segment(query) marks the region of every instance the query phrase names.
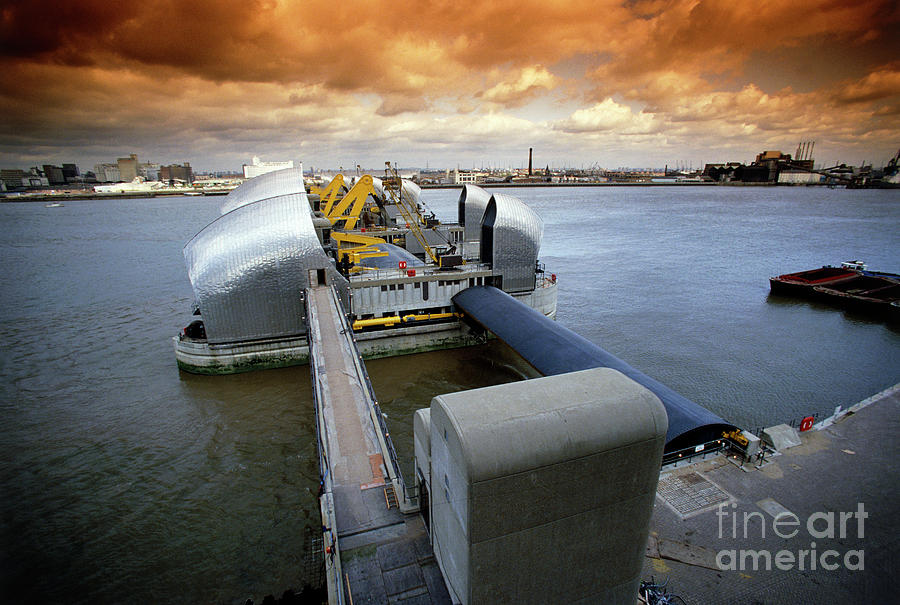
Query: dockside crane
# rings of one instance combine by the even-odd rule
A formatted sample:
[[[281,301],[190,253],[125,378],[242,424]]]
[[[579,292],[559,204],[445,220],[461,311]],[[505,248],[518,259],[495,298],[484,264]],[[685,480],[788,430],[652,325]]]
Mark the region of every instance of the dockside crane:
[[[426,221],[419,211],[416,201],[402,194],[402,180],[396,169],[389,162],[385,162],[385,176],[383,183],[385,193],[396,206],[405,220],[408,227],[427,254],[435,264],[441,264],[425,237],[422,228]]]
[[[332,225],[336,226],[338,221],[344,220],[344,229],[349,231],[354,229],[368,197],[375,194],[373,179],[370,175],[365,175],[358,179],[355,185],[336,203],[330,199],[323,211],[327,218],[331,221]]]

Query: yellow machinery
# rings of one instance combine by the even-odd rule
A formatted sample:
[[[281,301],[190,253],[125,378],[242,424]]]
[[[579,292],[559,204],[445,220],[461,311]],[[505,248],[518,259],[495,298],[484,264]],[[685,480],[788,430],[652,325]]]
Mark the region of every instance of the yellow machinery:
[[[334,226],[340,219],[345,221],[343,228],[347,230],[353,230],[369,196],[375,194],[373,178],[369,175],[363,175],[336,205],[330,197],[323,211],[326,216]],[[350,213],[344,214],[348,209]]]
[[[400,211],[410,229],[422,247],[435,264],[439,263],[438,258],[428,244],[422,231],[422,226],[425,222],[418,209],[415,200],[408,199],[402,195],[402,181],[396,170],[391,166],[390,162],[386,162],[384,185],[385,192]]]
[[[346,187],[343,175],[337,174],[328,185],[323,188],[311,187],[311,193],[316,193],[321,197],[319,206],[324,215],[335,225],[338,221],[345,220],[343,228],[349,230],[354,229],[367,200],[369,195],[375,195],[374,182],[371,176],[367,175],[362,176],[352,188],[345,193]]]
[[[351,328],[356,331],[360,330],[366,327],[377,326],[388,326],[395,325],[399,323],[412,323],[417,321],[421,321],[437,319],[444,319],[454,317],[460,317],[459,313],[433,313],[429,314],[411,314],[403,316],[392,316],[354,321]]]
[[[320,207],[325,215],[329,215],[333,205],[342,193],[344,189],[344,180],[342,174],[337,174],[327,186],[322,189],[313,192],[319,193],[320,197]]]
[[[740,430],[736,430],[728,432],[723,432],[723,437],[731,440],[743,447],[745,447],[749,444],[749,440],[744,436]]]
[[[330,235],[338,245],[338,260],[342,261],[344,256],[355,265],[349,269],[349,273],[358,273],[366,269],[358,265],[361,259],[369,257],[386,256],[386,253],[373,248],[375,244],[385,243],[384,239],[347,232],[355,229],[368,199],[375,194],[374,181],[370,175],[363,175],[350,190],[344,193],[346,187],[343,175],[337,174],[326,187],[310,190],[320,195],[320,209],[329,220],[334,228]],[[426,239],[422,229],[426,222],[419,210],[416,201],[403,193],[401,178],[390,162],[386,162],[384,189],[386,198],[397,207],[408,228],[434,263],[440,265],[440,261]],[[374,214],[381,210],[377,206],[370,208]]]
[[[377,249],[376,245],[385,243],[384,239],[355,233],[349,233],[337,231],[332,231],[331,236],[338,247],[338,261],[342,260],[345,254],[350,262],[354,265],[349,269],[349,273],[359,273],[367,268],[359,266],[360,260],[366,258],[388,256],[388,252],[384,252]]]

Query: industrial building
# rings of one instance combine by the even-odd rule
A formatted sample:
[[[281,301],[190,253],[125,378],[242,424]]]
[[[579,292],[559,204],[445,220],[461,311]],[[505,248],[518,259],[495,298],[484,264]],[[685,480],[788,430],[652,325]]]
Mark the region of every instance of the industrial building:
[[[294,168],[294,163],[292,160],[277,162],[264,162],[257,156],[253,156],[251,164],[242,164],[243,176],[246,180],[271,172],[284,169]]]

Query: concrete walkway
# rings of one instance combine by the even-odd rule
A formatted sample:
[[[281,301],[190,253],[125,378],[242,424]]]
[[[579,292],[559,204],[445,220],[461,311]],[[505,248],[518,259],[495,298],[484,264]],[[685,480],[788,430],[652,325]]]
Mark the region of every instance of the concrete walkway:
[[[900,565],[900,474],[898,467],[900,428],[900,388],[894,386],[824,428],[801,433],[802,444],[773,457],[758,470],[750,464],[742,468],[720,457],[662,473],[651,525],[651,534],[642,578],[668,579],[668,590],[690,604],[769,605],[807,603],[849,604],[897,602]]]
[[[417,514],[406,515],[401,512],[395,498],[395,471],[387,461],[386,441],[390,439],[373,419],[374,403],[353,344],[353,336],[342,316],[343,311],[333,289],[325,286],[307,290],[307,313],[312,346],[311,363],[315,377],[318,412],[324,431],[322,444],[330,473],[330,480],[326,482],[325,509],[332,509],[334,526],[327,532],[329,537],[336,533],[339,561],[328,560],[330,603],[373,603],[443,604],[451,601],[433,555],[421,517]]]

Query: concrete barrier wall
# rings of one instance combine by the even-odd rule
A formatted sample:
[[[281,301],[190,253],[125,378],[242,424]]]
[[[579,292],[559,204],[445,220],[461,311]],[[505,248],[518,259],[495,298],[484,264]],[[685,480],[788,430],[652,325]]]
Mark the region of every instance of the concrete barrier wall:
[[[665,410],[658,398],[645,388],[614,369],[600,368],[435,397],[431,407],[431,515],[434,552],[452,594],[461,603],[635,603],[667,426]]]

